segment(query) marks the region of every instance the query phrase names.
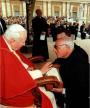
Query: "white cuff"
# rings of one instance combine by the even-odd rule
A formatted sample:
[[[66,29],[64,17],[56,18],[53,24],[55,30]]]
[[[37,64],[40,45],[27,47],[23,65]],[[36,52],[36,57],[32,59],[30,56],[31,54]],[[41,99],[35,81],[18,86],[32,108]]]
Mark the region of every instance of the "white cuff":
[[[34,70],[32,71],[28,71],[28,72],[31,76],[34,80],[35,79],[43,76],[41,71],[39,70]]]
[[[61,81],[62,81],[59,71],[55,68],[53,68],[47,72],[46,75],[49,76],[56,76],[60,82]]]

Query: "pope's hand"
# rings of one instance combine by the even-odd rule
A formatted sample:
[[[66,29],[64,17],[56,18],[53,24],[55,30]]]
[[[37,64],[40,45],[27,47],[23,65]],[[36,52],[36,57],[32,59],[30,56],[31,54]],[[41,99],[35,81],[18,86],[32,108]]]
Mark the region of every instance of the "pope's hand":
[[[52,67],[53,66],[51,62],[48,62],[44,64],[41,69],[40,69],[43,74],[44,74],[49,71]]]

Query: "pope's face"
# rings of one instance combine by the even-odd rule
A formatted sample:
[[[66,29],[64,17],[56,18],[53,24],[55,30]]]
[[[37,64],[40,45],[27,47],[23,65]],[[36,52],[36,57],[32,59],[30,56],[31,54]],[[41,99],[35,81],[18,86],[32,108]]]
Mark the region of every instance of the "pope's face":
[[[24,47],[25,43],[27,37],[25,32],[21,32],[20,34],[20,38],[17,40],[13,40],[12,44],[11,45],[14,50],[19,50],[23,45]]]

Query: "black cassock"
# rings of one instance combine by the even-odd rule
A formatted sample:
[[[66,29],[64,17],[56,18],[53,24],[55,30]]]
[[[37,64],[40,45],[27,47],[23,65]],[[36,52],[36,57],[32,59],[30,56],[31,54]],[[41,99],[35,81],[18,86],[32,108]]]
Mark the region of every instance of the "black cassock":
[[[47,22],[46,22],[45,18],[41,17],[37,17],[37,15],[32,21],[32,28],[34,33],[33,40],[32,56],[36,56],[39,55],[43,56],[45,60],[49,58],[48,49],[47,42],[47,38],[45,35],[45,39],[41,39],[40,37],[42,33],[43,32],[47,32],[48,26]]]
[[[79,46],[75,45],[74,49],[70,56],[69,57],[64,59],[65,58],[59,58],[54,61],[54,63],[56,63],[60,64],[60,74],[64,84],[64,86],[66,89],[66,108],[89,108],[89,97],[88,99],[89,95],[89,67],[88,56],[85,51],[81,48]],[[55,96],[57,96],[57,100],[58,99],[60,98],[59,94]]]

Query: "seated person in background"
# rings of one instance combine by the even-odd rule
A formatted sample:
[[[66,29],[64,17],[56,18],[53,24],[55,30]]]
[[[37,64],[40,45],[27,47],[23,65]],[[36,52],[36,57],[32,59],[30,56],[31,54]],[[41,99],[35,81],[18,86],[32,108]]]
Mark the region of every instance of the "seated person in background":
[[[58,58],[54,61],[55,65],[56,63],[60,65],[59,71],[64,85],[66,92],[65,90],[66,94],[66,108],[89,108],[89,67],[88,56],[84,50],[75,44],[74,43],[71,38],[71,36],[70,32],[66,30],[61,30],[63,31],[58,31],[57,38],[58,36],[58,38],[55,43],[54,49],[57,56]],[[59,95],[60,94],[56,95],[56,97],[58,101],[59,104]]]
[[[0,75],[1,80],[0,83],[0,104],[2,105],[12,107],[21,107],[38,108],[36,107],[43,108],[57,108],[56,102],[54,96],[52,92],[46,91],[44,87],[42,88],[37,86],[37,83],[35,79],[43,76],[43,74],[44,74],[50,70],[52,70],[52,66],[51,62],[46,63],[41,69],[42,70],[33,70],[33,64],[23,57],[21,53],[17,53],[20,48],[24,45],[25,45],[25,41],[27,37],[26,32],[26,31],[21,25],[17,24],[14,24],[10,26],[9,27],[6,31],[4,35],[0,37],[0,70],[1,68]],[[37,97],[35,94],[36,91]]]

